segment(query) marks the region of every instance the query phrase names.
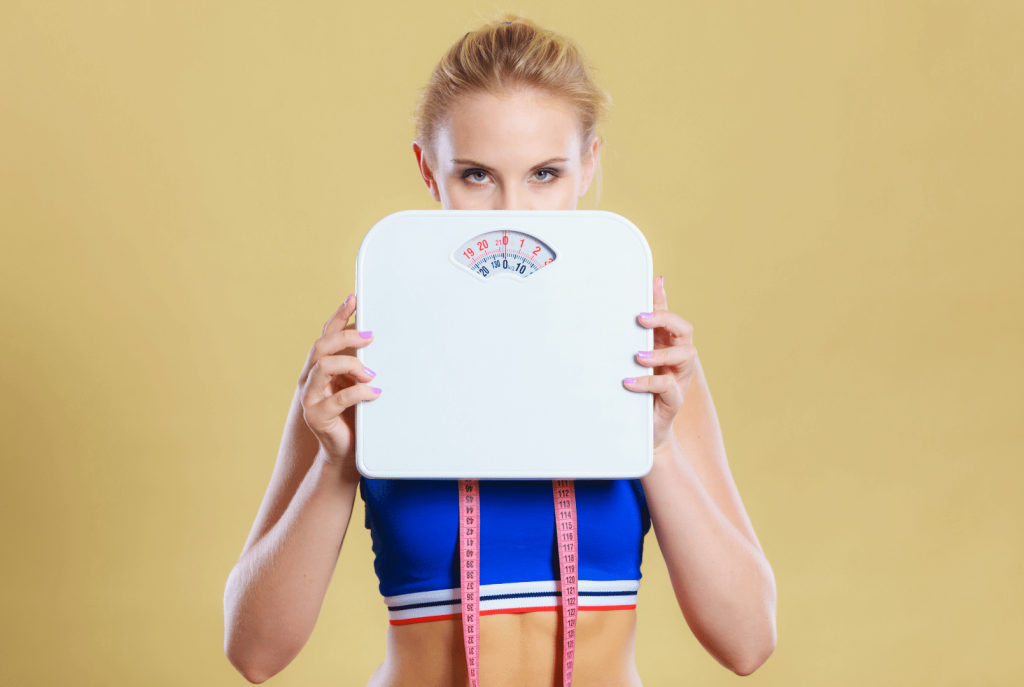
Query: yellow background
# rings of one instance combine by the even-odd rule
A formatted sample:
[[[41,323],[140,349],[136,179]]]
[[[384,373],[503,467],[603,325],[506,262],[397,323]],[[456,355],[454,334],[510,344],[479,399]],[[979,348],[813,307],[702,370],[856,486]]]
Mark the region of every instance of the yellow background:
[[[521,2],[515,8],[581,42],[614,99],[600,207],[629,217],[647,234],[673,310],[693,322],[737,485],[778,580],[778,639],[775,654],[747,681],[765,685],[1012,685],[1024,672],[1024,501],[1021,497],[1024,255],[1024,3],[1016,2]],[[399,209],[435,207],[417,176],[410,147],[413,98],[444,48],[500,6],[485,2],[139,2],[49,3],[7,0],[0,7],[0,449],[0,682],[4,685],[245,685],[222,654],[222,592],[267,484],[297,375],[325,320],[351,290],[358,242],[377,219]],[[273,685],[362,685],[383,656],[386,613],[376,588],[369,538],[357,510],[316,630],[304,650]],[[646,685],[719,685],[738,680],[699,647],[674,602],[654,535],[650,535],[640,598],[637,662]]]

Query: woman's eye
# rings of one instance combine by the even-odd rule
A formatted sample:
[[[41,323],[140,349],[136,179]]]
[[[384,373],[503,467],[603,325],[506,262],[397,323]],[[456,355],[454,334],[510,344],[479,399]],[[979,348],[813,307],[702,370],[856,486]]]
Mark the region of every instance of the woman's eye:
[[[487,174],[485,171],[477,169],[466,170],[462,175],[462,178],[467,179],[475,183],[483,183],[487,181]]]
[[[557,175],[554,170],[546,169],[542,169],[535,172],[535,176],[538,180],[543,182],[547,182],[557,177]]]

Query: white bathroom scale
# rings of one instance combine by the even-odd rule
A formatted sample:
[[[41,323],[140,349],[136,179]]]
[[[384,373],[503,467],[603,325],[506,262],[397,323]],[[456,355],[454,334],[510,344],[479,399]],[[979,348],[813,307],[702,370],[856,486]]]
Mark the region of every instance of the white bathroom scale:
[[[433,211],[402,211],[381,219],[363,238],[356,262],[357,329],[373,331],[373,343],[357,350],[356,357],[377,374],[373,384],[383,390],[376,400],[356,404],[356,460],[359,471],[368,478],[508,479],[630,479],[648,474],[653,462],[653,394],[626,390],[621,380],[653,373],[635,361],[637,351],[653,349],[653,330],[639,326],[637,316],[653,309],[652,258],[648,242],[636,226],[620,215],[603,211]]]

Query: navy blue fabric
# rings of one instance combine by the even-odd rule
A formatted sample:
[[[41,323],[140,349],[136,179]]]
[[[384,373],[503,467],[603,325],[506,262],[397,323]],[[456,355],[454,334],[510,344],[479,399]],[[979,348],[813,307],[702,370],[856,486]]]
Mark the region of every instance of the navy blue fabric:
[[[380,592],[384,597],[459,587],[458,548],[458,482],[454,480],[378,480],[361,478],[360,492],[365,503],[365,525],[370,529]],[[559,580],[555,532],[555,516],[551,480],[525,481],[480,481],[481,584]],[[579,535],[580,580],[640,580],[644,536],[650,530],[650,518],[640,480],[579,480],[575,481]]]

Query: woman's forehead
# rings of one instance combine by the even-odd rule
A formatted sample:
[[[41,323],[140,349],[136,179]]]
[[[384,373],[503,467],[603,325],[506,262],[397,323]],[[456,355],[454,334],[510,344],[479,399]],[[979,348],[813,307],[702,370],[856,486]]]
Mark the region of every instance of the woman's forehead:
[[[580,154],[578,122],[569,105],[560,99],[532,89],[521,89],[506,96],[496,96],[489,93],[480,93],[461,97],[452,108],[446,123],[438,132],[438,153],[443,163],[450,164],[451,159],[471,159],[484,164],[536,164],[541,161],[559,157],[578,158]]]

